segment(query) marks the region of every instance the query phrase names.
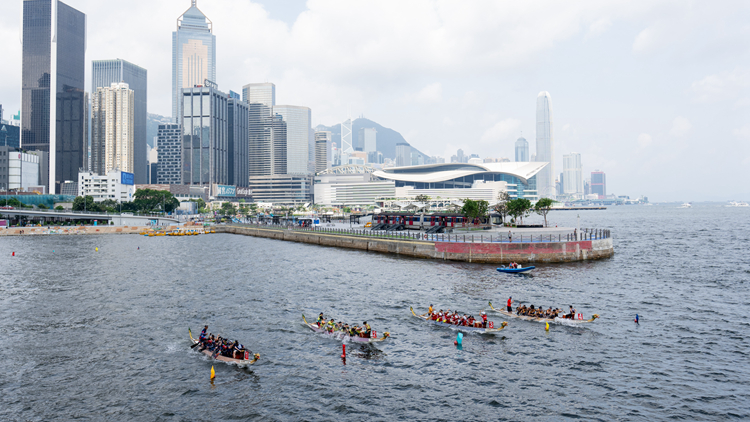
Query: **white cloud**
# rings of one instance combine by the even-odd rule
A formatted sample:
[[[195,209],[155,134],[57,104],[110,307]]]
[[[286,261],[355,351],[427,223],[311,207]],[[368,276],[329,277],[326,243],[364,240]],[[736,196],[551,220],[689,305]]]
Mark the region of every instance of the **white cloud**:
[[[438,102],[442,100],[442,83],[434,83],[424,87],[415,97],[417,101],[424,103],[433,103]]]
[[[742,127],[737,129],[733,130],[733,135],[739,138],[746,139],[750,139],[750,125],[746,125]]]
[[[609,18],[605,17],[600,19],[596,21],[590,25],[588,33],[586,37],[588,38],[592,38],[600,35],[607,31],[612,25],[612,23]]]
[[[642,133],[637,137],[637,142],[640,148],[641,149],[645,148],[651,145],[652,143],[652,136],[646,133]]]
[[[699,103],[710,103],[733,99],[738,97],[743,89],[750,87],[750,70],[740,68],[736,68],[731,71],[727,71],[707,76],[700,80],[693,82],[690,89],[693,96],[693,101]],[[737,105],[743,105],[744,97],[737,101]]]
[[[483,143],[506,141],[514,139],[520,135],[521,122],[517,119],[509,118],[498,122],[483,133],[480,140]]]
[[[679,116],[674,119],[672,128],[669,132],[670,136],[678,138],[683,137],[688,134],[692,130],[692,126],[690,122],[686,117]]]

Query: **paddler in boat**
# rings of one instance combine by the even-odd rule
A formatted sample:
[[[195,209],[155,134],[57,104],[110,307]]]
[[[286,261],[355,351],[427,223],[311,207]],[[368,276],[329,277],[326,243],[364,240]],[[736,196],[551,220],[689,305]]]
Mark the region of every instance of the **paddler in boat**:
[[[323,313],[324,312],[321,312],[318,317],[317,322],[318,327],[320,328],[322,324],[326,323],[325,322],[325,319]]]
[[[432,315],[433,313],[433,305],[431,304],[428,309],[428,315]]]
[[[206,337],[206,333],[207,331],[208,325],[205,325],[203,331],[202,329],[201,333],[199,337],[199,340],[200,342],[204,341]]]
[[[482,324],[485,329],[487,326],[487,317],[485,312],[483,311],[481,312]]]
[[[331,318],[326,325],[326,329],[329,333],[333,332],[333,331],[335,324],[334,320],[335,319]]]
[[[371,328],[367,322],[368,321],[364,321],[363,324],[364,333],[363,333],[362,337],[365,338],[370,338],[371,336]]]

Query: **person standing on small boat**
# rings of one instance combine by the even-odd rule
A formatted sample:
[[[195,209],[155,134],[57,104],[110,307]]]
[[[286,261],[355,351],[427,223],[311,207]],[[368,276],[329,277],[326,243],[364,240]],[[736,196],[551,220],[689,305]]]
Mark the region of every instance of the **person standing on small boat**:
[[[485,312],[483,311],[482,310],[481,315],[483,321],[482,323],[484,328],[488,327],[487,326],[487,317]]]
[[[431,304],[428,309],[428,315],[432,315],[433,311],[433,305]]]
[[[507,312],[512,313],[512,297],[509,297],[508,301],[507,302]]]

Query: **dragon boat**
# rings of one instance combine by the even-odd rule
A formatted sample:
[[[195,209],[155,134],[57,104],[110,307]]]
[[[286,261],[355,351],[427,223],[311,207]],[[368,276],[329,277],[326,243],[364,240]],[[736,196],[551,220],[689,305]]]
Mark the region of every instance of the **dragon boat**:
[[[488,321],[488,328],[480,328],[476,327],[464,326],[431,320],[428,316],[424,315],[418,315],[414,312],[413,307],[409,307],[413,315],[413,316],[432,324],[444,327],[447,327],[459,330],[460,331],[472,332],[476,332],[482,334],[486,333],[490,334],[498,332],[504,329],[508,324],[507,322],[503,321],[499,328],[495,328],[493,321]]]
[[[200,352],[206,355],[215,360],[227,363],[235,364],[241,366],[251,365],[257,362],[260,356],[257,352],[253,357],[254,358],[250,359],[249,352],[245,351],[244,359],[236,359],[223,356],[217,354],[214,358],[213,352],[207,349],[200,350]],[[196,345],[199,341],[192,336],[191,330],[189,327],[189,335],[193,345]]]
[[[382,337],[378,338],[375,330],[371,330],[371,337],[367,338],[355,336],[351,336],[342,331],[337,331],[329,332],[323,328],[314,323],[308,323],[303,313],[303,321],[305,325],[316,333],[320,333],[343,342],[364,343],[372,343],[381,342],[390,337],[390,332],[384,332]]]
[[[490,310],[508,317],[516,318],[528,321],[539,322],[552,322],[564,325],[576,325],[593,322],[600,316],[597,314],[593,314],[591,318],[584,321],[582,313],[577,313],[575,319],[558,317],[553,318],[542,318],[516,314],[505,310],[494,308],[491,302],[489,302]]]

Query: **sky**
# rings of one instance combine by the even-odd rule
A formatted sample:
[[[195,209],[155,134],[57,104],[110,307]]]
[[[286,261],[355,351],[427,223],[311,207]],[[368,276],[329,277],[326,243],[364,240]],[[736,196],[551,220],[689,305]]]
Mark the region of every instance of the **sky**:
[[[514,141],[522,134],[535,152],[535,100],[540,91],[548,91],[552,98],[555,172],[562,172],[562,154],[580,152],[585,176],[597,169],[607,174],[607,192],[634,198],[643,194],[653,201],[750,200],[750,1],[606,1],[583,0],[575,2],[418,0],[388,1],[198,0],[198,7],[212,20],[217,42],[217,82],[220,90],[240,92],[244,83],[275,82],[278,103],[311,107],[313,124],[332,125],[361,115],[400,132],[408,142],[424,153],[450,158],[459,149],[485,157],[514,157]],[[178,18],[190,5],[189,0],[130,0],[126,2],[70,0],[65,2],[88,15],[87,88],[90,84],[91,60],[121,58],[147,68],[149,81],[148,112],[171,114],[171,34]],[[20,108],[21,62],[20,25],[21,1],[4,1],[0,18],[3,62],[0,66],[0,102],[8,115]]]

